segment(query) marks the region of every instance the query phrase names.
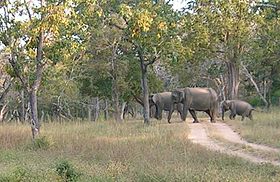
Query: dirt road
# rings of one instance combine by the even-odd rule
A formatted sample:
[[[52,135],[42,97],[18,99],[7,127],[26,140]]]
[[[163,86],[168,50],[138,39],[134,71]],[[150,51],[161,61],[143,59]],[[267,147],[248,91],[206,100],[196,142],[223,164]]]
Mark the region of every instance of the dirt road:
[[[211,150],[218,151],[227,154],[237,156],[250,161],[257,163],[270,163],[274,165],[280,166],[279,156],[280,152],[280,149],[278,149],[262,145],[250,143],[243,139],[226,124],[221,122],[214,123],[210,123],[207,119],[203,119],[200,123],[192,123],[192,119],[187,119],[188,127],[189,125],[190,131],[188,137],[192,142],[203,146]]]

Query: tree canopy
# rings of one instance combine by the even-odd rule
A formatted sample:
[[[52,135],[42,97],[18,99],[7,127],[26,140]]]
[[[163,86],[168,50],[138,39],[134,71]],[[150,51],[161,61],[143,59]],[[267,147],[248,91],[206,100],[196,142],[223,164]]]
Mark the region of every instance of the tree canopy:
[[[110,101],[112,112],[116,115],[115,119],[120,120],[122,104],[138,101],[143,105],[144,121],[149,124],[149,109],[148,96],[153,93],[171,90],[177,87],[188,87],[201,86],[212,87],[218,92],[220,100],[238,98],[250,101],[254,105],[261,105],[268,107],[272,104],[278,104],[280,95],[280,19],[279,15],[280,7],[280,0],[258,1],[221,1],[217,0],[211,1],[201,0],[189,1],[182,11],[174,10],[169,1],[159,0],[145,0],[141,1],[129,0],[118,1],[75,0],[67,1],[45,0],[35,1],[5,0],[0,2],[0,24],[1,60],[4,64],[0,68],[0,73],[5,72],[9,77],[9,92],[11,97],[7,94],[6,100],[19,99],[18,104],[5,106],[8,102],[1,100],[1,108],[6,110],[6,118],[12,117],[7,110],[17,110],[20,116],[31,111],[32,129],[39,129],[39,120],[45,115],[55,116],[54,107],[64,108],[72,117],[75,111],[77,117],[84,117],[86,108],[91,104],[92,99],[97,97],[105,102]],[[6,81],[0,94],[6,93],[7,83]],[[8,77],[1,77],[2,81]]]

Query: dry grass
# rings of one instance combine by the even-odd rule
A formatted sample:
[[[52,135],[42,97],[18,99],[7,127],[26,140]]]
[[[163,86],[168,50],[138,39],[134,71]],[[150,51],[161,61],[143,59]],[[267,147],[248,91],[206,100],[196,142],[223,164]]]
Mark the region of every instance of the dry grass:
[[[149,126],[144,125],[141,121],[127,121],[124,123],[119,124],[112,122],[100,122],[92,123],[86,122],[44,123],[42,127],[42,131],[41,135],[45,136],[50,145],[44,149],[35,150],[29,147],[31,143],[30,136],[30,130],[28,125],[5,124],[1,126],[0,173],[0,181],[10,179],[15,176],[20,176],[22,181],[61,181],[62,179],[56,174],[54,169],[57,163],[63,159],[69,161],[74,167],[78,171],[82,173],[79,181],[271,181],[275,181],[280,178],[280,169],[269,165],[258,165],[247,162],[240,159],[205,150],[202,146],[191,144],[187,139],[188,129],[186,123],[182,123],[175,121],[171,124],[167,124],[166,121],[154,122]],[[22,171],[27,171],[23,176]]]
[[[240,121],[240,117],[238,117],[234,120],[231,120],[227,119],[226,122],[231,125],[240,133],[242,137],[249,141],[262,144],[280,148],[280,139],[279,141],[280,135],[280,108],[274,108],[269,112],[253,112],[253,114],[254,120],[252,121],[247,118],[243,121]]]

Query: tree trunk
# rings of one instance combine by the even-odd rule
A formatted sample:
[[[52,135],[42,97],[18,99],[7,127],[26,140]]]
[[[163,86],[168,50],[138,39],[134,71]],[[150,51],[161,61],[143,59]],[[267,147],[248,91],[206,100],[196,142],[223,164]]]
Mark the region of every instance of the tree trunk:
[[[116,59],[116,52],[118,47],[118,43],[117,43],[114,48],[112,52],[111,64],[111,68],[112,72],[111,71],[112,77],[112,102],[114,110],[114,118],[116,122],[122,122],[121,115],[119,107],[119,97],[118,80],[117,70]]]
[[[127,113],[125,113],[125,109],[127,102],[123,102],[122,104],[121,111],[121,119],[124,120],[125,116],[123,116]]]
[[[114,111],[114,117],[116,122],[120,122],[122,121],[121,116],[120,110],[119,107],[119,92],[117,86],[116,80],[114,79],[113,78],[112,91],[112,100]]]
[[[143,111],[144,122],[145,124],[149,124],[150,123],[149,110],[149,94],[148,87],[147,70],[147,65],[145,65],[144,60],[140,58],[140,63],[142,75],[141,82],[143,97],[143,102],[144,106]]]
[[[6,108],[7,108],[7,104],[4,104],[1,109],[0,114],[0,122],[3,122],[5,115],[7,111]]]
[[[35,90],[32,90],[29,94],[29,98],[31,113],[31,124],[32,136],[34,140],[35,138],[35,137],[39,135],[40,131],[40,123],[38,119],[37,101],[37,94]]]
[[[94,114],[94,119],[93,120],[94,122],[98,120],[100,108],[100,104],[99,99],[97,96],[95,99],[94,107],[95,105]]]
[[[29,98],[31,113],[31,127],[33,140],[35,137],[39,135],[40,131],[40,122],[38,118],[37,98],[37,92],[40,86],[44,65],[42,62],[43,58],[43,54],[44,36],[44,32],[41,28],[38,38],[38,42],[36,56],[36,70],[35,79],[29,91]],[[41,0],[41,6],[42,8],[45,4],[45,0]]]
[[[235,62],[231,61],[227,62],[226,63],[226,64],[228,72],[227,76],[228,86],[228,92],[227,99],[236,99],[238,98],[238,94],[239,84],[240,83],[239,78],[239,70],[238,66]]]
[[[104,116],[105,120],[107,121],[109,118],[108,103],[108,99],[105,99],[105,103]]]
[[[25,93],[23,92],[25,92],[23,88],[21,91],[21,118],[20,119],[23,124],[25,121],[25,112],[26,114],[25,109]]]
[[[90,103],[88,106],[88,121],[92,121],[92,117],[91,119],[92,113],[92,105]]]

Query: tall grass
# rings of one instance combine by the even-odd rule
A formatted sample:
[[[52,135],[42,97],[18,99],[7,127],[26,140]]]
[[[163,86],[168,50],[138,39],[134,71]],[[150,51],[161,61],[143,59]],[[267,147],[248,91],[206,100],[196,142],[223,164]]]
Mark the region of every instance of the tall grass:
[[[237,116],[235,120],[231,121],[228,118],[226,121],[235,127],[237,131],[239,131],[241,135],[249,141],[257,143],[260,143],[280,148],[280,139],[279,141],[280,135],[280,108],[275,107],[270,110],[272,111],[267,112],[253,111],[253,117],[254,119],[252,121],[247,118],[244,121],[240,121],[240,117]]]
[[[74,174],[82,174],[75,180],[82,181],[274,181],[280,178],[280,169],[269,165],[258,165],[233,157],[206,150],[205,148],[194,144],[187,140],[188,130],[187,123],[174,121],[171,125],[165,122],[153,121],[150,126],[146,126],[140,121],[128,121],[119,124],[114,122],[94,122],[96,123],[85,122],[43,123],[41,134],[51,145],[47,148],[35,149],[28,147],[31,143],[30,129],[28,125],[24,125],[6,124],[1,126],[1,131],[6,132],[5,136],[10,136],[1,138],[0,161],[0,181],[13,181],[16,177],[24,181],[63,181],[62,175],[57,173],[57,166],[61,166],[60,161],[67,161],[62,164],[70,164],[69,170]]]

